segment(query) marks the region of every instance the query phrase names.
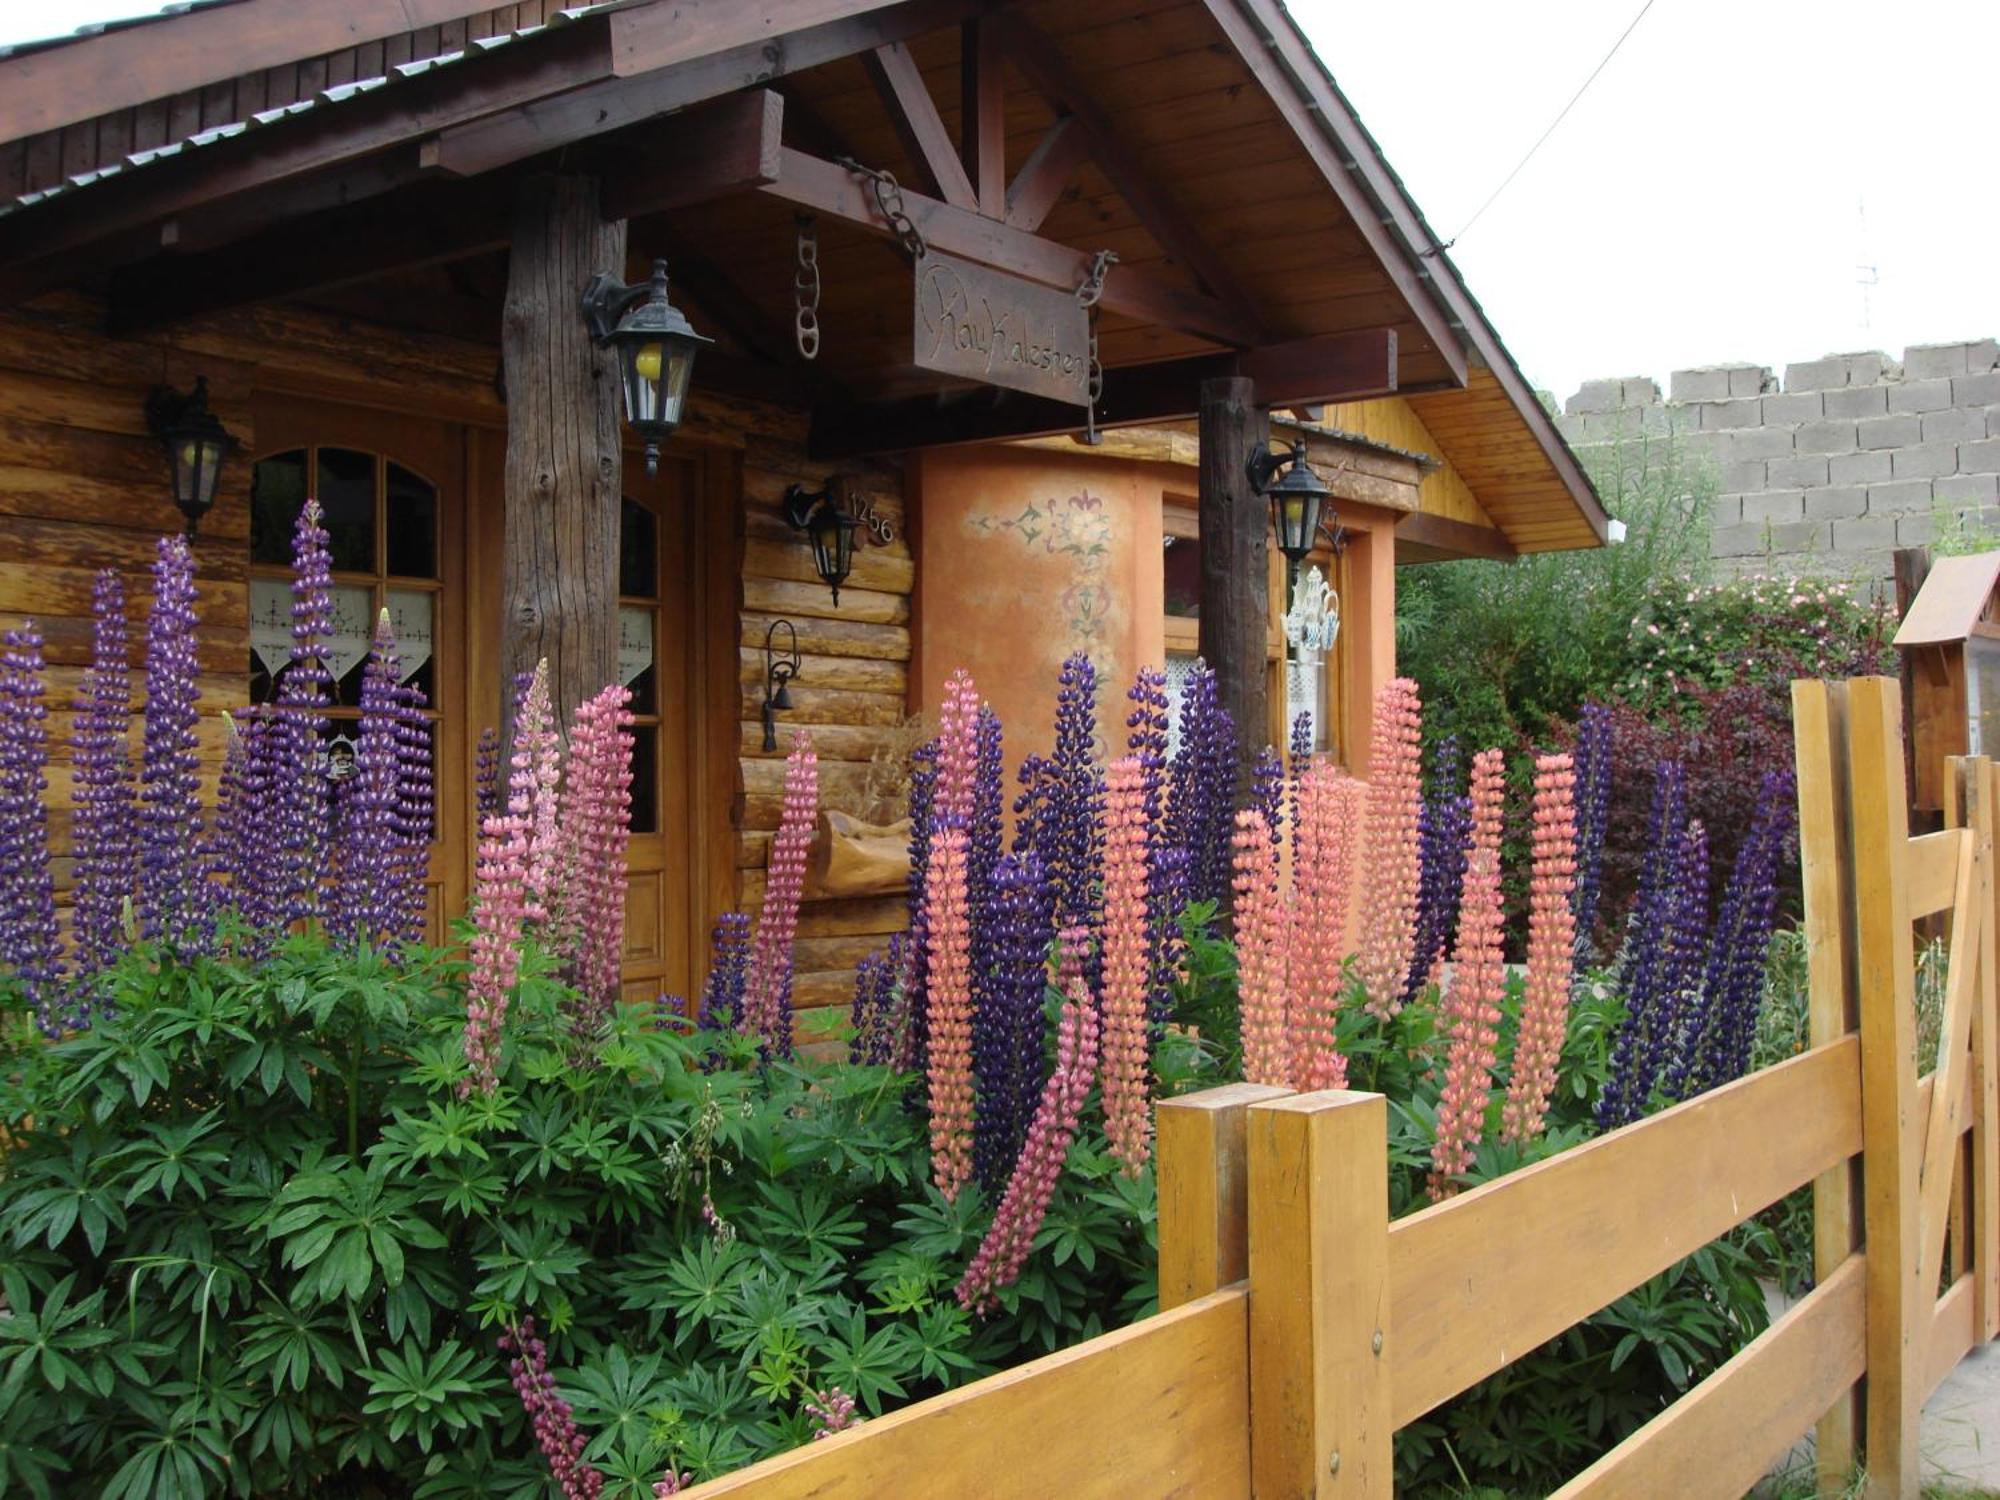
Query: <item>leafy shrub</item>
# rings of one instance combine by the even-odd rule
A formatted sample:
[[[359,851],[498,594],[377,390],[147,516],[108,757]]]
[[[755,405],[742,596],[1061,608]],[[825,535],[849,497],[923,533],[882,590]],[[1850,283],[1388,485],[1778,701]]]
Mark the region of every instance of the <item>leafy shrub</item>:
[[[901,1107],[906,1079],[881,1067],[751,1066],[741,1037],[682,1031],[652,1006],[621,1006],[597,1040],[580,1043],[568,1017],[576,1002],[540,949],[526,950],[495,1092],[462,1098],[464,999],[456,964],[414,948],[401,963],[295,936],[259,963],[134,951],[104,976],[113,1007],[90,1029],[51,1046],[36,1040],[11,981],[1,1117],[16,1140],[0,1189],[0,1491],[141,1498],[403,1492],[423,1497],[550,1494],[550,1480],[509,1386],[497,1336],[532,1315],[610,1495],[645,1497],[668,1465],[705,1477],[807,1439],[815,1426],[806,1402],[836,1386],[870,1415],[1146,1312],[1154,1278],[1152,1178],[1118,1175],[1098,1133],[1077,1142],[1027,1271],[976,1324],[950,1294],[990,1215],[974,1188],[948,1207],[928,1186],[920,1126]]]

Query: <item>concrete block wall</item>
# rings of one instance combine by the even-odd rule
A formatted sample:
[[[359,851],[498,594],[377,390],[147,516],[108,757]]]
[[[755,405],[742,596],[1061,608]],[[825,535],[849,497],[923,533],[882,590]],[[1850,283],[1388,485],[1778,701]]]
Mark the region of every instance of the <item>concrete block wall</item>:
[[[1929,543],[1940,515],[2000,532],[2000,342],[1990,338],[1906,348],[1899,363],[1879,351],[1831,355],[1785,367],[1782,382],[1765,365],[1729,364],[1674,371],[1664,397],[1654,379],[1629,377],[1587,381],[1565,404],[1557,426],[1585,459],[1623,445],[1670,437],[1694,460],[1712,466],[1717,486],[1711,545],[1718,571],[1834,574],[1862,579],[1888,578],[1893,548]]]

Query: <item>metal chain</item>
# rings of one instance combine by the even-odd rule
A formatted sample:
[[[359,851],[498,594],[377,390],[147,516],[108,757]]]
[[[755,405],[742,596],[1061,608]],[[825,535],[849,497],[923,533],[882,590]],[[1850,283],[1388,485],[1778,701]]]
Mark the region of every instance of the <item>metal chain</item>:
[[[796,221],[795,318],[795,336],[800,356],[809,362],[816,359],[821,339],[818,315],[821,293],[821,280],[817,257],[816,221],[812,215],[799,215]]]
[[[886,170],[870,168],[849,157],[840,157],[836,163],[844,169],[868,180],[871,185],[877,209],[914,261],[928,254],[928,244],[908,212],[898,182],[892,173]]]
[[[1096,408],[1102,396],[1104,374],[1099,355],[1098,308],[1109,267],[1117,262],[1118,256],[1110,250],[1100,250],[1096,254],[1083,282],[1077,288],[1075,294],[1078,304],[1087,311],[1088,339],[1086,385],[1086,425],[1083,442],[1094,447],[1100,440],[1096,425]]]

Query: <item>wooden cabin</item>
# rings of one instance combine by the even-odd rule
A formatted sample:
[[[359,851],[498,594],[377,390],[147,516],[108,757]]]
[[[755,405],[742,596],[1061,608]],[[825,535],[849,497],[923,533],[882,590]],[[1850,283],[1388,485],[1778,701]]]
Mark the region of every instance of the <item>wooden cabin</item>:
[[[1372,689],[1392,672],[1395,565],[1601,545],[1607,520],[1584,475],[1407,194],[1279,0],[622,0],[560,8],[551,0],[199,0],[157,17],[0,52],[0,623],[41,622],[65,699],[86,656],[92,573],[117,567],[141,604],[156,535],[182,525],[147,398],[205,380],[213,412],[241,444],[197,530],[211,763],[221,755],[224,711],[269,691],[290,520],[308,494],[330,515],[344,638],[387,605],[431,702],[439,775],[435,910],[460,909],[472,866],[472,755],[513,673],[546,656],[563,706],[615,676],[633,686],[639,717],[627,979],[634,992],[693,993],[716,913],[757,899],[780,800],[784,728],[812,730],[828,804],[861,814],[883,799],[881,762],[953,667],[969,666],[1009,722],[1011,760],[1045,734],[1056,664],[1072,648],[1092,651],[1115,700],[1139,663],[1208,658],[1249,742],[1281,731],[1282,586],[1244,458],[1271,433],[1300,440],[1334,492],[1344,545],[1321,555],[1344,622],[1311,694],[1333,753],[1360,764]],[[581,294],[597,274],[634,284],[664,258],[673,302],[703,337],[685,412],[651,474],[621,413],[619,357],[586,327]],[[809,904],[797,948],[801,1005],[844,1002],[854,959],[902,922],[902,901],[881,895]],[[1045,358],[968,366],[918,262],[1046,323]],[[862,540],[836,602],[783,509],[792,487],[841,496]],[[780,618],[795,626],[800,660],[776,753],[763,749],[767,637]]]
[[[2000,551],[1939,558],[1932,562],[1892,641],[1905,661],[1906,709],[1912,722],[1913,808],[1934,814],[1944,808],[1945,757],[2000,753]]]

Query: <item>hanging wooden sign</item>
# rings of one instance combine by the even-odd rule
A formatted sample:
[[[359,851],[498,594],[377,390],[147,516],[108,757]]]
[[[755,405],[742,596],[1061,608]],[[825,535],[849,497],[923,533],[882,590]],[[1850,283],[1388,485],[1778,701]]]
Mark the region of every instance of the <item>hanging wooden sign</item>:
[[[932,250],[917,258],[914,282],[915,363],[918,367],[1076,404],[1088,406],[1089,314],[1073,295]]]

